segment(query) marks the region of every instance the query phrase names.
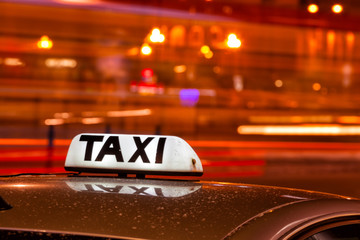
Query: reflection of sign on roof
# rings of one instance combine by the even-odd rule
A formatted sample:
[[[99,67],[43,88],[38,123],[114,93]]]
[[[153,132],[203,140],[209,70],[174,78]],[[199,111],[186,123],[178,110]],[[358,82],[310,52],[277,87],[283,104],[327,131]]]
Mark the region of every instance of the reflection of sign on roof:
[[[134,173],[154,175],[184,175],[201,176],[203,171],[200,160],[194,151],[183,139],[172,136],[142,135],[126,135],[104,134],[81,134],[74,137],[68,151],[65,166],[66,170],[82,172],[101,172],[124,173]]]
[[[79,192],[94,193],[122,194],[129,195],[134,195],[154,197],[159,197],[172,198],[185,196],[193,193],[197,191],[201,188],[201,184],[192,183],[188,183],[184,185],[179,186],[173,185],[169,186],[161,184],[158,185],[154,184],[139,184],[131,179],[125,182],[108,181],[110,182],[85,181],[67,181],[66,184],[72,189]]]

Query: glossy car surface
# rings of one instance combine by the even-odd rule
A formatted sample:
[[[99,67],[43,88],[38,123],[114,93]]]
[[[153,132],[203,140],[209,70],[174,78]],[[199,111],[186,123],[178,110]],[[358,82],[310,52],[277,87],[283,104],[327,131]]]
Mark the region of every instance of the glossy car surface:
[[[70,175],[25,175],[0,178],[0,194],[1,198],[0,225],[2,239],[6,239],[9,233],[16,235],[21,232],[52,233],[64,236],[91,236],[130,239],[244,239],[297,239],[298,234],[305,234],[311,230],[311,226],[329,224],[350,223],[359,224],[360,216],[360,202],[351,198],[307,191],[262,186],[186,180],[119,178],[118,177]]]

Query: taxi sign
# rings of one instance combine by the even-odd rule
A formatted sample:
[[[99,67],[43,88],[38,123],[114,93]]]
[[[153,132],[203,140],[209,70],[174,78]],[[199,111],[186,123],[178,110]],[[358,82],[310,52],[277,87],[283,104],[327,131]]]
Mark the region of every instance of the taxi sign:
[[[66,159],[65,165],[65,169],[69,171],[84,172],[118,173],[131,174],[160,175],[195,176],[201,176],[203,172],[201,161],[195,152],[186,141],[178,137],[172,136],[146,135],[103,134],[84,133],[75,136],[70,145]]]

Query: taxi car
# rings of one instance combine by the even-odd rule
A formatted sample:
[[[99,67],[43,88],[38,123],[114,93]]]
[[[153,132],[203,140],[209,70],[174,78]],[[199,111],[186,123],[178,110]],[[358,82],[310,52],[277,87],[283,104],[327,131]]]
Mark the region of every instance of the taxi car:
[[[24,174],[0,177],[0,239],[261,239],[304,239],[308,240],[339,239],[360,239],[360,200],[352,198],[310,191],[265,186],[203,181],[196,179],[180,179],[176,176],[201,176],[203,172],[201,161],[191,147],[182,139],[172,136],[140,135],[92,134],[80,134],[72,140],[65,163],[66,174]],[[173,177],[160,177],[156,175],[169,175]]]

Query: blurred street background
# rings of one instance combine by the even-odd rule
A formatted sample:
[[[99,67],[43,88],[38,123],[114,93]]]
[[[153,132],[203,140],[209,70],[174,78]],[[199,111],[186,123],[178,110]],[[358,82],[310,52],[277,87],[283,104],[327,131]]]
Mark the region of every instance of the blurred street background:
[[[295,187],[360,197],[360,65],[360,2],[355,0],[324,1],[300,0],[177,0],[173,1],[81,0],[0,0],[0,174],[62,172],[68,146],[72,138],[80,133],[153,134],[175,135],[184,138],[196,151],[203,162],[205,174],[202,179]]]

